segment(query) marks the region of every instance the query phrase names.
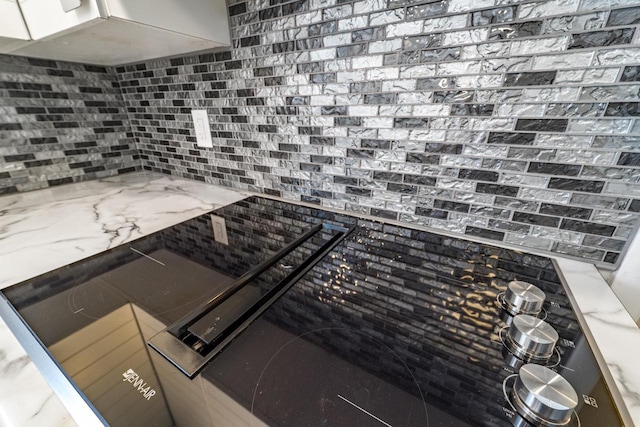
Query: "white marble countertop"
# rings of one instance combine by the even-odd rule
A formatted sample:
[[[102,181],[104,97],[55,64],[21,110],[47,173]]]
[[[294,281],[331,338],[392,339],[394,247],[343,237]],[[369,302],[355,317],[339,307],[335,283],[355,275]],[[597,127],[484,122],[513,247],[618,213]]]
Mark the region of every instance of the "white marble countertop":
[[[137,173],[102,180],[1,197],[0,204],[0,289],[98,253],[110,248],[244,198],[246,194],[198,182],[145,173]],[[579,316],[587,328],[585,332],[599,361],[627,426],[640,425],[640,370],[636,366],[640,348],[640,330],[593,265],[564,259],[556,259],[569,288],[570,296],[580,311]],[[36,426],[72,426],[76,424],[4,322],[0,318],[0,427]]]

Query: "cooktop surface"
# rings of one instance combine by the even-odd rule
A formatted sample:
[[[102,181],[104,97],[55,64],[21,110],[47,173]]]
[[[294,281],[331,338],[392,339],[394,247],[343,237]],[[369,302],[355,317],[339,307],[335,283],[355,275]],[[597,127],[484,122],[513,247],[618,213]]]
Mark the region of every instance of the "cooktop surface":
[[[106,424],[119,425],[413,426],[622,426],[619,416],[552,261],[544,257],[259,197],[252,197],[71,265],[3,290],[4,297]]]

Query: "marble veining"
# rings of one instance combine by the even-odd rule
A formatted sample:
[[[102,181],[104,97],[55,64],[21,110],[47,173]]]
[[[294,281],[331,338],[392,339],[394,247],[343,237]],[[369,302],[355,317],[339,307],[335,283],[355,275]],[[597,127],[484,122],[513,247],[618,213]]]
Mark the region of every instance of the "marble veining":
[[[58,397],[56,396],[38,370],[24,351],[5,323],[0,318],[0,425],[4,427],[38,427],[43,426],[68,427],[76,425]]]
[[[0,197],[0,268],[3,273],[0,279],[0,289],[5,287],[63,266],[156,231],[176,223],[241,199],[243,195],[235,191],[206,185],[198,182],[153,174],[137,173],[36,192]]]
[[[582,316],[586,326],[585,334],[597,343],[597,348],[592,347],[600,365],[610,386],[612,380],[615,386],[610,388],[622,415],[626,418],[626,426],[640,425],[640,370],[637,366],[638,354],[640,354],[640,331],[633,320],[593,265],[565,259],[556,259],[569,288],[570,296],[579,308],[578,316]]]

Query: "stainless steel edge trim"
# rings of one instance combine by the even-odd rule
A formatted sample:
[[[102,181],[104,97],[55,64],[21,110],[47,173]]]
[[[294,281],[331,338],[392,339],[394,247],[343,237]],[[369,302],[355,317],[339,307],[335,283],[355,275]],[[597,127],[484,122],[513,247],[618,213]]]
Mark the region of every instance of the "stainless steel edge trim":
[[[24,322],[4,295],[0,292],[0,316],[6,323],[33,362],[75,421],[81,426],[105,426],[109,425],[72,382],[41,342]]]

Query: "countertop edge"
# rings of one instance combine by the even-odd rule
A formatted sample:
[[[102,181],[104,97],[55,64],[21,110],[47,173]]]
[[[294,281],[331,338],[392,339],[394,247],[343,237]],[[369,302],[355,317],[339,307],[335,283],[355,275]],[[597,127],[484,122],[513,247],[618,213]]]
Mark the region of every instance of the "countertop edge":
[[[555,257],[554,260],[566,286],[568,295],[572,303],[577,307],[576,314],[603,374],[625,425],[629,427],[634,427],[640,419],[640,393],[638,392],[640,384],[640,371],[634,367],[637,363],[637,354],[640,354],[640,330],[615,294],[593,264]]]

